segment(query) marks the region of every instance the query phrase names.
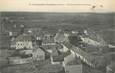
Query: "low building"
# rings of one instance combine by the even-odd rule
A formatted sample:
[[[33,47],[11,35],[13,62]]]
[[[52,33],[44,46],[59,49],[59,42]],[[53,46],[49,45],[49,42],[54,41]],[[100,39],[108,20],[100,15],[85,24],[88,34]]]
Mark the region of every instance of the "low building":
[[[21,34],[23,35],[19,35],[13,42],[12,40],[12,46],[13,46],[17,49],[21,49],[25,48],[29,49],[33,49],[33,40],[34,40],[32,36],[27,34]]]
[[[33,50],[33,59],[38,61],[41,60],[45,60],[45,50],[44,52],[41,48],[37,47],[37,48]]]
[[[64,58],[65,70],[67,73],[83,73],[82,70],[83,67],[80,59],[74,56],[76,55],[72,52],[70,53],[72,54],[70,54]]]
[[[65,54],[67,54],[65,58],[64,56],[64,60],[65,66],[67,64],[76,58],[75,53],[72,51],[69,52],[69,51]]]
[[[72,65],[64,67],[66,68],[66,73],[82,73],[82,65]]]
[[[59,51],[55,49],[53,49],[51,55],[50,60],[51,58],[51,64],[61,64],[64,60],[64,56],[59,54]]]
[[[55,56],[51,57],[51,64],[63,64],[64,58],[61,54],[60,56]]]

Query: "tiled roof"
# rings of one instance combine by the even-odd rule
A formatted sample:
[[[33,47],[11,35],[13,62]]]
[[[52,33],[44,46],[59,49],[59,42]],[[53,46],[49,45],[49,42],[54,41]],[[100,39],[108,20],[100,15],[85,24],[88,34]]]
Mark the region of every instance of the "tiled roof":
[[[15,40],[16,41],[32,41],[33,39],[31,35],[25,34],[21,34],[23,35],[19,35]]]
[[[54,38],[56,40],[54,41],[61,42],[65,40],[65,36],[64,33],[63,33],[60,32],[56,34]]]
[[[85,52],[79,48],[73,45],[68,42],[69,43],[65,42],[63,44],[67,47],[72,50],[76,53],[84,57],[88,62],[92,64],[92,62],[95,58],[95,57],[91,55],[86,52]]]

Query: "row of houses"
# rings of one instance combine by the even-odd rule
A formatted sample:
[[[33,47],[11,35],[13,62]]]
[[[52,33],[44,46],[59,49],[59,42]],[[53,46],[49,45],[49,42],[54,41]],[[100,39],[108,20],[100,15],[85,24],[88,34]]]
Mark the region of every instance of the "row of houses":
[[[23,62],[20,62],[20,63],[24,63],[28,61],[29,62],[31,62],[31,60],[37,60],[37,61],[41,60],[45,60],[46,53],[47,51],[50,55],[51,64],[55,65],[56,64],[62,64],[64,68],[69,69],[65,67],[69,67],[65,65],[76,57],[76,55],[78,56],[79,54],[75,54],[73,51],[69,50],[71,47],[70,48],[65,46],[65,45],[62,44],[65,40],[66,42],[70,40],[68,40],[69,34],[61,31],[57,32],[59,33],[56,33],[55,37],[48,36],[46,36],[50,38],[46,38],[42,39],[38,37],[34,38],[36,37],[32,37],[32,35],[24,34],[20,35],[15,39],[14,40],[12,45],[10,46],[13,47],[17,50],[19,49],[23,49],[23,53],[26,55],[28,54],[32,54],[33,57],[29,58],[26,58],[26,61],[25,58],[22,60],[21,59],[23,59],[21,58],[20,58],[20,60],[18,60],[16,60],[19,64],[19,62],[21,60]],[[83,60],[89,64],[89,65],[94,66],[88,62],[88,61],[83,58]],[[71,51],[70,54],[67,54],[68,51]],[[36,44],[37,46],[39,48],[36,48]],[[63,54],[66,53],[66,56]],[[83,57],[81,56],[80,56],[81,58]],[[77,66],[72,66],[75,67]],[[17,57],[16,59],[18,59]],[[12,58],[11,60],[13,60]],[[36,43],[37,42],[39,43]]]
[[[30,34],[24,33],[20,35],[15,38],[13,38],[13,40],[11,42],[11,47],[10,45],[11,49],[14,49],[15,51],[13,55],[9,57],[9,62],[13,64],[13,63],[16,64],[20,64],[32,62],[34,60],[38,61],[43,60],[45,60],[46,55],[46,51],[41,48],[40,49],[40,44],[41,40],[40,42],[38,41],[37,40],[35,37]],[[29,55],[31,56],[28,56]]]
[[[11,47],[10,45],[11,48],[20,49],[24,48],[33,49],[34,46],[39,45],[37,46],[44,45],[55,45],[54,38],[54,37],[47,35],[42,38],[38,36],[36,37],[32,36],[34,35],[27,34],[24,34],[20,35],[18,37],[14,38],[12,38],[11,43]]]
[[[15,51],[12,55],[8,57],[9,63],[10,64],[20,64],[29,63],[33,61],[38,61],[45,60],[46,56],[45,50],[44,52],[41,48],[37,47],[35,47],[37,48],[33,50],[31,49],[21,50],[23,49],[15,50]]]
[[[39,61],[41,60],[45,60],[47,55],[45,54],[48,53],[49,55],[49,59],[51,60],[51,64],[54,65],[62,65],[65,69],[67,72],[71,73],[76,73],[73,71],[74,72],[70,72],[72,71],[71,68],[73,68],[75,70],[78,66],[80,69],[81,70],[81,66],[80,65],[82,64],[77,65],[77,64],[73,66],[71,64],[71,67],[68,65],[67,64],[73,60],[75,59],[75,54],[66,47],[64,45],[60,44],[60,40],[62,42],[69,39],[65,38],[69,36],[67,35],[69,34],[65,33],[64,36],[62,32],[58,32],[55,36],[56,37],[51,37],[51,35],[49,39],[45,38],[41,40],[40,38],[39,38],[35,40],[36,39],[31,36],[32,35],[24,34],[23,34],[19,36],[15,39],[14,40],[12,45],[10,46],[13,47],[17,50],[21,50],[19,52],[22,54],[24,55],[22,56],[32,54],[33,57],[23,58],[23,59],[20,57],[21,58],[17,57],[19,58],[10,57],[10,62],[12,59],[12,62],[14,58],[15,60],[14,59],[15,63],[14,61],[15,65],[17,61],[18,65],[19,63],[22,64],[31,62],[31,60],[35,60]],[[79,71],[77,72],[80,73],[82,72],[80,71]],[[43,43],[40,44],[40,42],[41,42]],[[36,42],[37,42],[39,43],[35,43]],[[47,37],[49,37],[48,35]],[[40,45],[42,46],[39,46]]]

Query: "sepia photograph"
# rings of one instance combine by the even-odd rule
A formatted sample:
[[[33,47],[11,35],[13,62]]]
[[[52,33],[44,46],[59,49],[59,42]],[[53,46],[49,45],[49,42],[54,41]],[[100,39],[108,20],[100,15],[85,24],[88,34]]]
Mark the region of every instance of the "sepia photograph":
[[[106,13],[95,13],[87,12],[68,13],[60,12],[61,13],[55,12],[0,12],[0,73],[115,73],[115,13],[110,12]]]

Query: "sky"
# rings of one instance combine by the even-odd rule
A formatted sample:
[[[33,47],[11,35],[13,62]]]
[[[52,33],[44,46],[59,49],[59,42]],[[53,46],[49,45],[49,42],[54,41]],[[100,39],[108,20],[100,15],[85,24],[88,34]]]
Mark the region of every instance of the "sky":
[[[115,1],[113,0],[0,0],[0,11],[20,11],[35,12],[115,12]]]

